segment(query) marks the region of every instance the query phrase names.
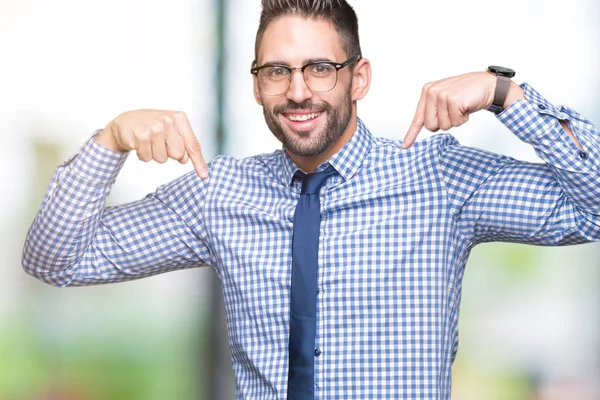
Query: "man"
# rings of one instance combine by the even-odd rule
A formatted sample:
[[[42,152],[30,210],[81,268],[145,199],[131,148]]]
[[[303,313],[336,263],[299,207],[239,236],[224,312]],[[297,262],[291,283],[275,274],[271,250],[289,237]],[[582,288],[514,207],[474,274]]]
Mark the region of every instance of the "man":
[[[367,95],[371,81],[371,66],[360,50],[356,14],[344,0],[264,0],[253,66],[254,94],[270,130],[283,144],[282,150],[241,160],[220,156],[206,166],[186,116],[180,112],[141,110],[123,113],[90,139],[76,156],[58,168],[24,246],[23,265],[27,273],[56,286],[103,284],[139,278],[178,269],[210,264],[222,281],[238,399],[446,399],[450,398],[451,368],[457,349],[457,324],[462,275],[471,248],[478,243],[499,240],[544,245],[574,244],[600,239],[600,189],[598,169],[599,131],[571,108],[552,106],[531,87],[511,82],[512,71],[499,67],[425,84],[412,125],[402,143],[374,137],[357,115],[357,102]],[[546,164],[531,164],[460,145],[449,134],[413,143],[423,127],[435,132],[463,124],[477,110],[491,110],[510,131],[534,147]],[[105,200],[129,151],[134,150],[142,161],[191,160],[196,170],[162,187],[141,201],[117,207],[104,208]]]

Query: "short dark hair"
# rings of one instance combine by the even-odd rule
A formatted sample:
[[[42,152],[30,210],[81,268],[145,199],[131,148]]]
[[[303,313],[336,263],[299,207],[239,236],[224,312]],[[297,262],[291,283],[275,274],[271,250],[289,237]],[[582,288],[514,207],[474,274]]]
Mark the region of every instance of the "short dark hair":
[[[255,41],[255,62],[258,62],[258,54],[261,41],[268,26],[271,22],[281,16],[288,15],[302,17],[302,18],[323,19],[332,24],[340,37],[342,49],[346,52],[347,57],[351,57],[361,53],[358,29],[358,21],[357,16],[353,8],[344,0],[262,0],[262,10],[260,18],[260,22]]]

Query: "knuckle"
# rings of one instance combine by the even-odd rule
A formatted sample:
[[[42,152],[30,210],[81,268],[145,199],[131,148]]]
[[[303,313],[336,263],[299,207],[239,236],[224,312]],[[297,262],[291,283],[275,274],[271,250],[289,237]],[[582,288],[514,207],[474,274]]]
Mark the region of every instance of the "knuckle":
[[[153,144],[162,144],[165,140],[165,133],[166,131],[162,125],[163,124],[156,124],[151,127],[148,139]]]
[[[137,140],[139,142],[148,142],[150,139],[150,129],[142,129],[144,130],[139,130],[135,132],[134,131],[134,136]]]
[[[448,97],[447,102],[450,113],[456,113],[460,112],[461,108],[461,99],[455,94],[450,94]]]
[[[153,137],[164,132],[164,130],[165,130],[162,122],[156,122],[152,124],[151,124],[149,128],[149,136],[151,136]]]
[[[428,94],[431,96],[437,96],[441,93],[441,89],[437,86],[433,85],[429,88]]]
[[[190,141],[190,142],[188,145],[188,149],[189,153],[194,154],[200,153],[201,149],[201,146],[198,140],[194,139]]]
[[[160,119],[161,124],[162,122],[163,127],[167,128],[171,128],[174,124],[174,119],[171,115],[167,114],[165,115],[163,115]]]
[[[180,111],[173,111],[171,115],[172,115],[173,120],[177,122],[179,124],[183,123],[187,123],[188,120],[186,115],[184,112]]]

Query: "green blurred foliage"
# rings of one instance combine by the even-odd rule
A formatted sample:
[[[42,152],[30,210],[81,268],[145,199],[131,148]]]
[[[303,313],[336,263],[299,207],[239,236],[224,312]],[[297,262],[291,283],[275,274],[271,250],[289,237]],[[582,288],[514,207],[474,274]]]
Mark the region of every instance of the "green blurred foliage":
[[[124,332],[114,328],[106,331],[102,339],[89,340],[84,337],[60,346],[52,345],[30,327],[13,325],[11,329],[3,329],[0,334],[0,399],[15,400],[59,399],[64,400],[141,400],[198,399],[198,388],[202,386],[202,378],[198,373],[198,345],[201,341],[201,332],[183,329],[171,331],[168,336],[156,333],[151,328]]]

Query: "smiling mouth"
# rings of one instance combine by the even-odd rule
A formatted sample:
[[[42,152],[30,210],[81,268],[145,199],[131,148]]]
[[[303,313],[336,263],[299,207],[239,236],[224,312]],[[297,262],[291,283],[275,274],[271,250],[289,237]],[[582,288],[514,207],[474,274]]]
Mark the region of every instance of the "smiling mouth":
[[[304,122],[316,119],[321,116],[324,112],[314,112],[316,113],[298,114],[284,114],[285,117],[291,121],[296,122]]]

